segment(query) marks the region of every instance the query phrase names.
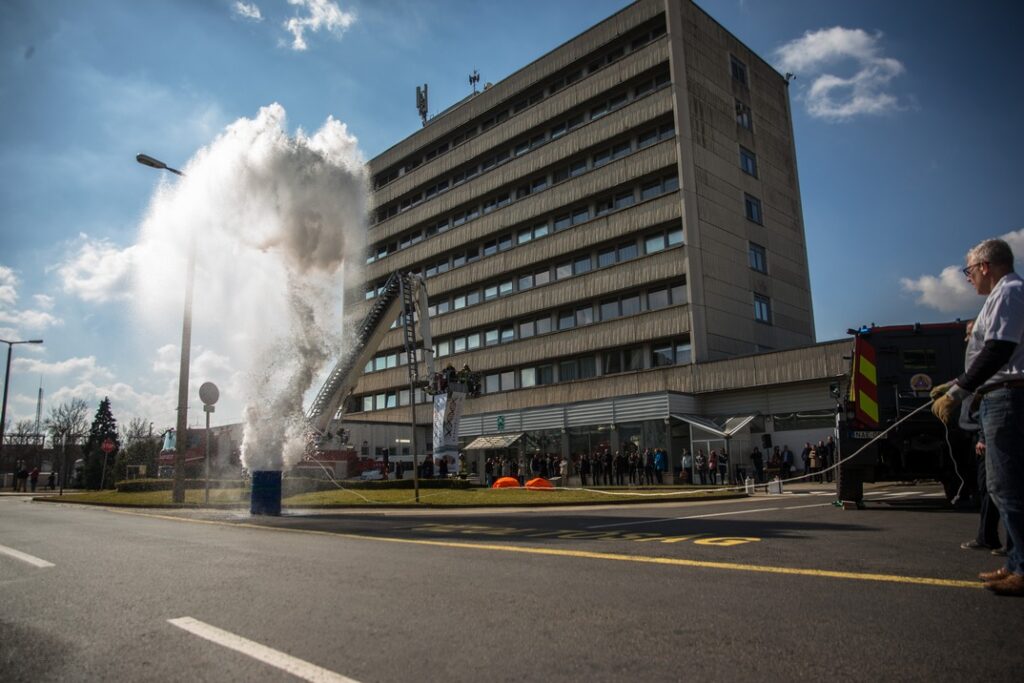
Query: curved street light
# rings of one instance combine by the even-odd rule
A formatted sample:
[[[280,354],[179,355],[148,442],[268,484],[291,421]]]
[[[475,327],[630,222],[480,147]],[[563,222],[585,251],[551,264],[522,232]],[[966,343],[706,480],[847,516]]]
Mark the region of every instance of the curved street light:
[[[8,347],[5,378],[3,391],[2,406],[0,409],[0,458],[2,458],[3,445],[5,437],[6,417],[6,408],[10,375],[13,346],[17,344],[43,344],[43,339],[12,341],[0,339],[0,343],[6,343]]]
[[[192,320],[192,308],[195,268],[196,244],[194,234],[191,239],[188,260],[182,334],[177,417],[175,440],[175,452],[172,500],[176,503],[183,503],[185,498],[185,455],[187,447],[187,422],[191,332]],[[183,177],[183,173],[148,155],[140,153],[135,157],[138,163],[159,170],[165,170]]]

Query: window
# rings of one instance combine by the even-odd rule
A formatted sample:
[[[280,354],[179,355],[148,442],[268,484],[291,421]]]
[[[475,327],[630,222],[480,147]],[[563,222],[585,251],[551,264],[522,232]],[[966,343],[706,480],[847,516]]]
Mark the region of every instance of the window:
[[[553,383],[553,365],[543,365],[536,368],[537,372],[536,377],[538,385],[551,384]]]
[[[538,335],[551,332],[552,328],[552,322],[550,316],[539,317],[535,322],[536,332]]]
[[[648,310],[654,310],[666,307],[670,304],[669,291],[667,287],[653,289],[648,291]]]
[[[504,344],[513,341],[515,337],[514,332],[513,326],[509,325],[510,326],[505,326],[500,329],[500,343]]]
[[[524,291],[529,289],[534,286],[534,276],[531,274],[527,274],[529,275],[520,276],[518,280],[518,291]]]
[[[557,232],[569,228],[571,225],[571,219],[570,215],[566,214],[561,216],[556,216],[554,220],[554,230]]]
[[[756,178],[758,176],[756,155],[751,151],[741,146],[740,149],[740,165],[742,170],[747,174]]]
[[[515,389],[515,372],[510,370],[500,373],[501,390],[510,390]]]
[[[620,351],[612,351],[602,353],[602,374],[614,374],[622,371],[621,356],[622,355]]]
[[[619,317],[619,301],[616,299],[602,301],[599,305],[600,313],[600,320],[605,321]]]
[[[575,325],[575,313],[570,309],[569,311],[563,311],[559,313],[559,323],[558,329],[563,330],[572,329]]]
[[[540,286],[546,284],[550,282],[550,271],[546,270],[535,272],[534,277],[535,286]]]
[[[745,211],[747,219],[759,224],[763,224],[762,206],[760,200],[750,195],[744,195]]]
[[[507,280],[499,284],[499,296],[505,296],[510,295],[513,291],[513,280]]]
[[[583,207],[573,210],[571,217],[572,224],[575,225],[584,222],[589,219],[589,208]]]
[[[655,197],[661,194],[661,181],[654,181],[649,183],[642,185],[640,190],[641,200],[642,201]]]
[[[665,248],[665,236],[662,234],[648,236],[645,240],[645,253],[650,254],[658,252]]]
[[[579,359],[579,379],[588,379],[596,376],[596,364],[595,359],[592,355],[587,357],[583,357]]]
[[[633,294],[635,295],[624,296],[621,300],[621,312],[623,316],[635,315],[641,311],[639,294]]]
[[[598,252],[598,267],[605,267],[614,264],[616,259],[614,248],[609,248]]]
[[[766,251],[763,246],[750,242],[748,250],[750,268],[762,273],[767,273],[766,256]]]
[[[590,255],[578,258],[574,261],[574,272],[576,275],[580,275],[590,271],[591,269],[591,260]]]
[[[633,242],[620,244],[618,248],[618,261],[621,262],[633,259],[638,256],[638,246]]]
[[[735,101],[736,118],[737,124],[743,128],[748,130],[752,130],[752,112],[751,108],[740,100]]]
[[[578,365],[576,360],[570,360],[559,363],[559,382],[571,381],[579,378]]]
[[[512,238],[511,234],[507,234],[499,237],[498,240],[498,250],[500,251],[509,250],[512,246]]]
[[[534,239],[538,239],[545,236],[549,233],[549,228],[547,223],[542,223],[537,225],[533,229],[533,235]]]
[[[473,291],[466,294],[466,305],[471,306],[476,305],[480,303],[480,291]]]
[[[437,343],[436,352],[438,356],[448,356],[451,352],[451,346],[450,341],[446,340]]]
[[[632,206],[635,202],[635,198],[632,191],[616,194],[614,201],[614,209],[620,209]]]
[[[754,297],[754,307],[755,319],[760,322],[771,324],[771,316],[770,299],[761,295],[755,294]]]
[[[484,388],[485,393],[494,393],[500,391],[500,375],[498,374],[485,375]]]
[[[652,145],[658,141],[659,137],[657,128],[641,134],[638,139],[638,149],[642,149],[648,146]]]
[[[581,160],[570,164],[569,169],[569,177],[575,177],[581,175],[585,172],[587,168],[587,164],[586,160]]]
[[[531,229],[526,229],[518,232],[517,237],[517,244],[523,244],[532,240],[533,238],[533,234]]]
[[[595,168],[609,162],[612,157],[612,153],[611,149],[607,149],[599,152],[595,153],[594,157],[593,162]]]
[[[685,283],[675,284],[670,286],[671,303],[675,305],[683,304],[687,302],[686,284]]]
[[[627,140],[626,142],[614,145],[612,148],[611,153],[613,159],[618,159],[629,154],[631,150],[631,144]]]
[[[520,386],[524,388],[531,387],[536,385],[536,368],[525,368],[520,371]]]
[[[491,300],[497,298],[498,294],[498,285],[492,285],[484,288],[484,300],[486,301]]]
[[[743,85],[748,85],[747,67],[744,63],[734,56],[730,56],[732,78]]]
[[[660,367],[669,366],[674,364],[674,347],[670,344],[655,344],[652,348],[652,367]]]
[[[480,348],[481,344],[481,333],[475,333],[467,336],[466,341],[467,349],[470,350]]]
[[[362,399],[362,411],[373,411],[373,396],[364,396]]]
[[[556,266],[555,276],[556,280],[561,279],[567,278],[572,276],[572,264],[567,262]]]
[[[625,349],[623,352],[623,369],[626,371],[639,370],[643,369],[643,347],[635,347],[637,348]]]
[[[485,344],[489,346],[498,344],[499,340],[499,330],[496,328],[485,331]]]
[[[528,338],[534,336],[535,332],[535,324],[533,320],[519,323],[519,338],[522,339]]]
[[[687,364],[691,362],[691,343],[677,343],[675,346],[675,364]]]
[[[591,324],[594,322],[593,313],[593,308],[590,304],[576,309],[576,324],[581,326]]]
[[[683,228],[680,226],[670,230],[667,235],[667,244],[670,246],[674,246],[683,243]]]

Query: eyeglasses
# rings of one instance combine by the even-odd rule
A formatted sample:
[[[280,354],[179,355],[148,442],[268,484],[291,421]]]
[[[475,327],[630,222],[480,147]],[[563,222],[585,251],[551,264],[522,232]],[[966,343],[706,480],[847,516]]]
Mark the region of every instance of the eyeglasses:
[[[979,266],[984,264],[988,265],[988,262],[977,262],[966,267],[962,269],[963,274],[968,278],[971,278],[974,270]]]

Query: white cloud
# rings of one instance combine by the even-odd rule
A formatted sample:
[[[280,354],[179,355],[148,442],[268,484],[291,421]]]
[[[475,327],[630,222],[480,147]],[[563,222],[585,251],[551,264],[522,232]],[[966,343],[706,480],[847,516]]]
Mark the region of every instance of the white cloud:
[[[870,34],[861,29],[838,27],[810,31],[775,50],[775,54],[778,70],[811,77],[810,85],[801,89],[808,113],[813,117],[836,121],[848,120],[858,115],[881,114],[902,108],[898,97],[889,92],[891,81],[906,70],[900,61],[882,55],[881,45],[882,33]],[[845,71],[847,75],[837,75],[834,71]]]
[[[961,272],[962,265],[951,265],[944,268],[939,275],[923,275],[917,278],[902,278],[900,283],[904,291],[916,296],[916,303],[946,313],[964,313],[971,316],[979,310],[983,301]],[[1024,263],[1024,228],[1001,236],[1010,246],[1015,256],[1015,262],[1019,264]]]
[[[32,330],[42,330],[49,327],[63,324],[62,320],[45,311],[28,309],[22,310],[17,310],[13,308],[18,299],[18,291],[19,279],[10,267],[0,266],[0,306],[12,308],[0,308],[0,324],[11,325],[12,327],[0,327],[0,331],[8,338],[21,336],[20,328],[26,328]],[[52,299],[44,295],[35,295],[36,302],[43,304],[41,308],[52,308]]]
[[[5,323],[33,330],[41,330],[53,326],[63,325],[63,321],[49,313],[43,311],[25,310],[19,311],[0,311],[0,323]]]
[[[18,279],[11,268],[4,266],[0,266],[0,304],[14,305],[17,301],[17,289]]]
[[[305,38],[305,31],[316,32],[325,30],[339,37],[356,21],[356,13],[341,10],[337,3],[330,0],[288,0],[289,4],[308,10],[308,15],[292,17],[283,24],[284,28],[294,37],[290,47],[297,51],[305,51],[308,47]]]
[[[236,15],[249,20],[257,21],[262,21],[263,19],[260,9],[255,3],[247,3],[239,1],[236,1],[233,6],[233,11]]]
[[[53,297],[43,294],[33,295],[33,299],[39,308],[47,311],[53,309],[55,301]]]
[[[92,240],[86,234],[80,234],[78,239],[71,245],[71,253],[65,261],[56,267],[64,291],[78,297],[84,301],[100,303],[128,298],[130,289],[128,285],[132,271],[134,247],[121,249],[106,239]]]
[[[19,358],[14,361],[14,365],[21,371],[27,374],[35,374],[59,376],[64,375],[71,375],[83,380],[98,378],[110,380],[114,378],[113,374],[106,368],[97,364],[96,356],[70,358],[62,361],[50,363],[35,359]]]

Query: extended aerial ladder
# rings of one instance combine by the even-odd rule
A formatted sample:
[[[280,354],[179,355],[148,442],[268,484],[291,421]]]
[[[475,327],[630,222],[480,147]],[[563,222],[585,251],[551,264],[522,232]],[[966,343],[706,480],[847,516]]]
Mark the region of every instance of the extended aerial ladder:
[[[356,331],[352,349],[335,365],[307,412],[307,420],[312,430],[320,436],[324,435],[358,381],[366,365],[373,356],[385,334],[391,329],[396,320],[403,329],[403,339],[411,388],[422,387],[416,355],[416,322],[419,320],[423,351],[422,355],[428,377],[434,377],[433,350],[427,310],[427,293],[423,277],[419,274],[394,272],[381,289],[373,305]]]

